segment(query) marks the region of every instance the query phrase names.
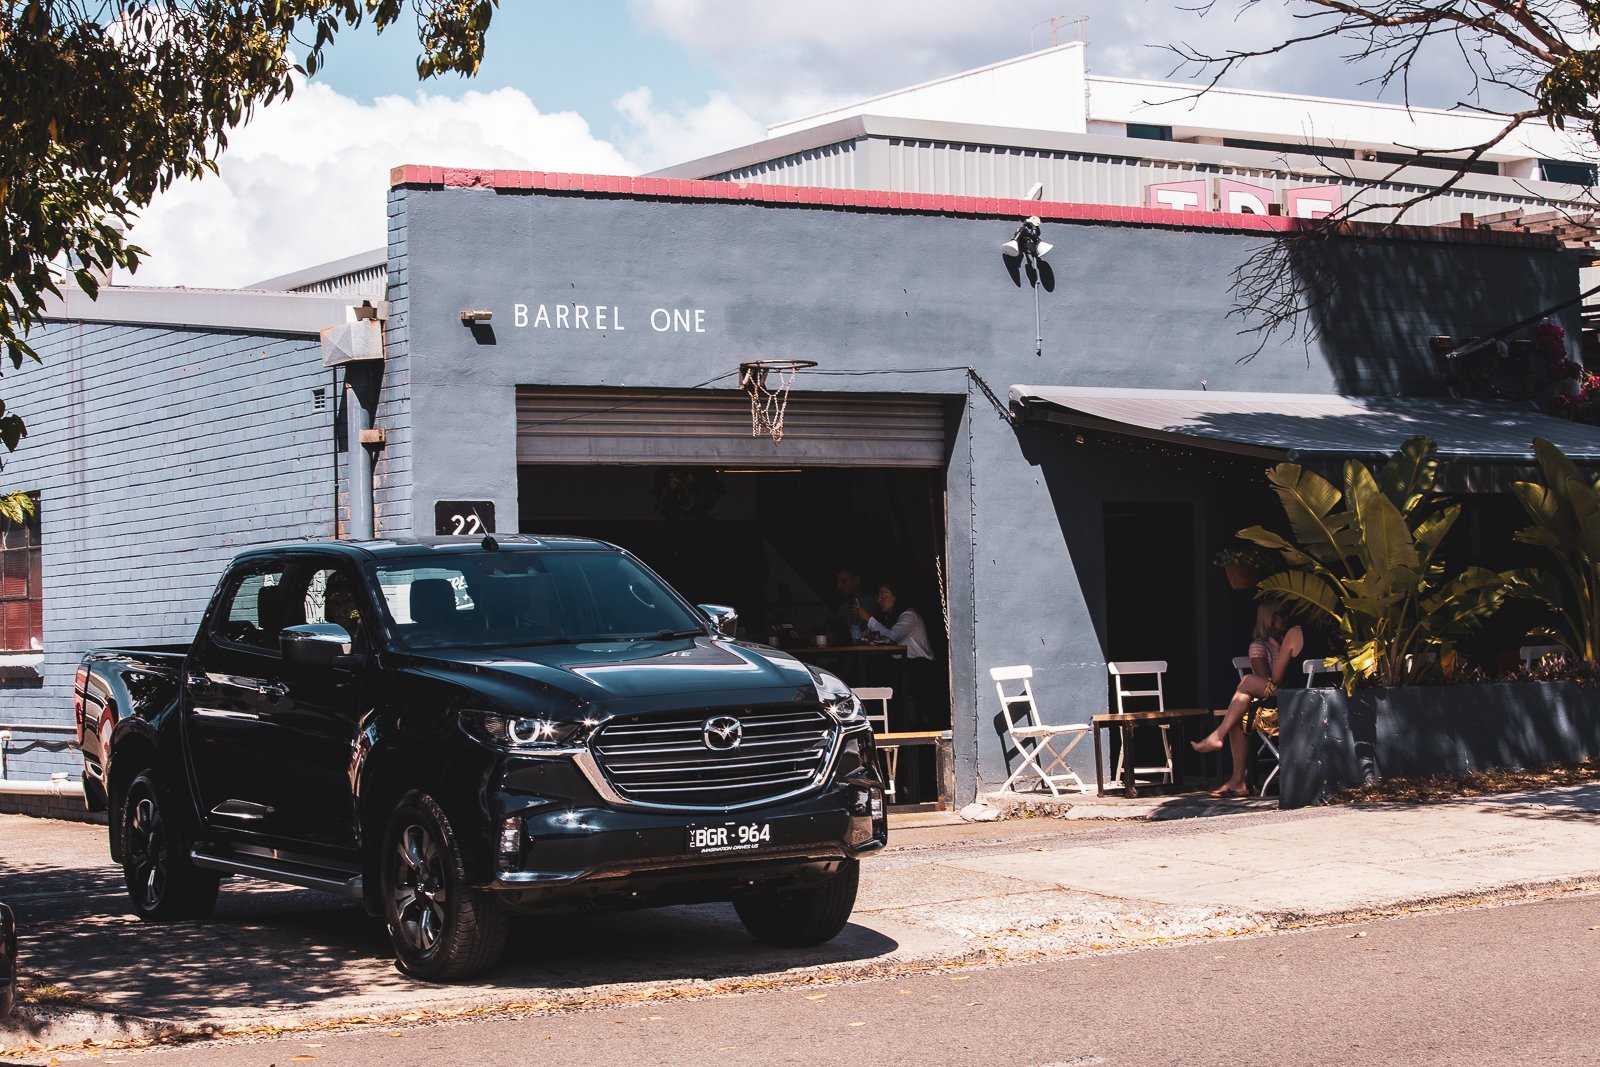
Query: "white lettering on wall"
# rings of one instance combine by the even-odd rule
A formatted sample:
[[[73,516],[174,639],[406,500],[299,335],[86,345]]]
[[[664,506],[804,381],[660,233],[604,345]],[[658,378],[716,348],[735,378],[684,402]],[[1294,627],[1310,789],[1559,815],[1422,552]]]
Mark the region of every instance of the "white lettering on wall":
[[[515,328],[606,331],[626,332],[623,312],[619,305],[583,304],[545,304],[513,303],[512,321]],[[707,309],[692,307],[671,308],[657,307],[649,311],[648,320],[652,329],[659,333],[708,333]]]

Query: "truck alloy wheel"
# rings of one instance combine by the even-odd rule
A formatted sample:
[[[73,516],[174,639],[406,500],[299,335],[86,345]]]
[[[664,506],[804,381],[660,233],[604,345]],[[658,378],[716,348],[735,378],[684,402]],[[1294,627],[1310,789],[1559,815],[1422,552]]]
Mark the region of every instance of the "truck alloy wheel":
[[[124,876],[134,912],[142,919],[156,921],[207,917],[213,911],[219,888],[219,876],[196,868],[188,858],[186,841],[180,829],[167,818],[161,792],[154,778],[145,772],[131,782],[123,808]]]
[[[429,952],[435,947],[446,921],[447,884],[442,853],[433,836],[420,826],[413,823],[402,830],[396,848],[399,861],[392,895],[398,933],[416,952]]]
[[[381,891],[388,928],[400,969],[415,977],[433,981],[457,981],[476,975],[494,966],[503,950],[509,927],[509,916],[491,893],[467,887],[463,862],[449,820],[433,798],[415,792],[402,801],[389,821],[380,868]]]

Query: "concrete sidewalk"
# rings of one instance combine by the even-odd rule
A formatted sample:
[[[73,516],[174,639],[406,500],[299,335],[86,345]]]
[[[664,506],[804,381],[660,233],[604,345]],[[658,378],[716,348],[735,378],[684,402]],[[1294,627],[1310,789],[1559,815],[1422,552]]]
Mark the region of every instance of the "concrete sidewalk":
[[[504,965],[487,982],[445,988],[412,982],[394,971],[381,927],[343,900],[239,879],[228,884],[216,917],[207,922],[145,927],[122,913],[119,872],[105,860],[102,828],[0,816],[0,897],[14,904],[24,931],[23,972],[52,985],[59,1010],[39,1014],[29,1027],[0,1030],[0,1050],[35,1042],[67,1060],[74,1041],[145,1040],[175,1033],[408,1021],[479,1012],[551,1008],[836,980],[938,967],[1137,947],[1183,939],[1255,932],[1429,905],[1600,885],[1600,785],[1414,807],[1317,808],[1288,813],[1243,808],[1228,817],[1136,824],[1036,819],[907,831],[864,868],[862,892],[852,925],[828,947],[787,953],[754,944],[725,905],[529,921],[519,927]]]

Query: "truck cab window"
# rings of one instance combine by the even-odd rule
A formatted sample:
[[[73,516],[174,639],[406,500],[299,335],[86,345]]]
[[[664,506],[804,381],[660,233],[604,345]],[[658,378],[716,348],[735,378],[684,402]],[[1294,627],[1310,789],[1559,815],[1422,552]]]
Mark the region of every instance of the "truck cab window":
[[[273,652],[278,651],[278,636],[283,624],[282,592],[284,571],[281,562],[245,570],[228,593],[213,629],[214,635],[222,641]]]

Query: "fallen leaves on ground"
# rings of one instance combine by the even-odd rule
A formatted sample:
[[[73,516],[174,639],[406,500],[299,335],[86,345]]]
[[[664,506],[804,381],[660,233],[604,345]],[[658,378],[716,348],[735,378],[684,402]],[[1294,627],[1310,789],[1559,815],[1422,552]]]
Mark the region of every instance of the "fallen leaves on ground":
[[[1531,770],[1499,769],[1474,772],[1461,776],[1439,776],[1421,779],[1388,779],[1374,784],[1339,791],[1330,798],[1330,803],[1426,803],[1465,797],[1484,796],[1581,784],[1600,780],[1600,761],[1588,759],[1576,764],[1559,764]]]

